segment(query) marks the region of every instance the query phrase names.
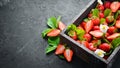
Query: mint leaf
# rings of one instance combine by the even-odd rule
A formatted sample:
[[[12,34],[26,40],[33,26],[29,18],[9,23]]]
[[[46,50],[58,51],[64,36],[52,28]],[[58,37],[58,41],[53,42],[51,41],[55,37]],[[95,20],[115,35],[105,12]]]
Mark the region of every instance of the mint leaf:
[[[49,45],[46,49],[45,53],[47,54],[53,51],[58,47],[56,46]]]
[[[102,24],[106,22],[105,18],[101,18],[100,21],[101,25]]]
[[[92,15],[98,17],[99,17],[99,10],[97,8],[92,10]]]
[[[114,48],[118,47],[120,44],[120,37],[113,39],[112,43],[111,43],[113,47]]]
[[[49,37],[48,40],[48,44],[50,45],[57,46],[58,45],[60,41],[60,37],[56,36],[58,37]]]
[[[52,17],[48,19],[47,24],[50,28],[54,28],[53,29],[58,27],[58,23],[56,17]]]
[[[111,14],[111,10],[109,9],[105,9],[104,14],[105,17],[109,16]]]
[[[44,29],[46,30],[42,31],[42,37],[44,38],[47,34],[47,33],[51,31],[51,29]]]

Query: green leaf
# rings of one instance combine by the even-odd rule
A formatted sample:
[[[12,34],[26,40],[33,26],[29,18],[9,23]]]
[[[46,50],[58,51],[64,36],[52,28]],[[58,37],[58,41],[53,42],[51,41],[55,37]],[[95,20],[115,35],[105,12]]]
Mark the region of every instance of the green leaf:
[[[65,59],[65,57],[63,55],[59,55],[57,56],[61,59]]]
[[[120,10],[119,10],[115,13],[114,17],[116,20],[119,14],[120,14]]]
[[[52,17],[48,19],[47,24],[49,27],[53,28],[53,29],[58,27],[58,23],[56,17]]]
[[[99,10],[96,8],[92,10],[92,15],[98,17],[99,17]]]
[[[48,40],[48,44],[50,45],[57,46],[58,45],[60,41],[60,37],[58,36],[56,37],[49,37]]]
[[[113,39],[112,43],[111,43],[113,47],[114,48],[118,47],[120,44],[120,37]]]
[[[90,20],[87,18],[85,18],[84,21],[87,22]]]
[[[49,45],[46,49],[45,53],[47,54],[53,51],[57,48],[57,46],[53,46]]]
[[[109,16],[111,14],[111,10],[109,9],[105,9],[104,14],[105,17]]]
[[[51,31],[51,29],[44,29],[46,30],[42,31],[42,37],[44,38],[47,34],[47,33]]]
[[[108,53],[105,53],[105,55],[109,55],[113,52],[112,48]]]
[[[84,40],[83,36],[85,33],[86,32],[82,29],[76,29],[76,32],[79,40]]]
[[[100,21],[101,25],[102,24],[106,22],[105,18],[101,18]]]
[[[58,23],[61,19],[61,16],[58,16],[57,21]]]
[[[67,31],[72,30],[76,30],[77,26],[76,28],[76,25],[72,24],[67,27]]]

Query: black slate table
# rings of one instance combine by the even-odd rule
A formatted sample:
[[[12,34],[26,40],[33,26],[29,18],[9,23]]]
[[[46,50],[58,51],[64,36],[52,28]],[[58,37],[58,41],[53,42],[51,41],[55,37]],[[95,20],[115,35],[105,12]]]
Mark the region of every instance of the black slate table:
[[[46,21],[47,23],[47,18],[51,17],[52,16],[62,16],[62,20],[66,25],[70,24],[74,17],[83,9],[86,4],[88,4],[90,0],[0,0],[0,68],[89,68],[89,66],[84,62],[80,59],[79,59],[75,56],[73,57],[73,61],[70,63],[69,63],[64,60],[59,59],[54,53],[47,55],[45,53],[45,49],[47,46],[47,41],[41,38],[41,32],[42,31],[47,28]],[[118,57],[118,60],[114,63],[113,68],[120,68],[120,60]]]

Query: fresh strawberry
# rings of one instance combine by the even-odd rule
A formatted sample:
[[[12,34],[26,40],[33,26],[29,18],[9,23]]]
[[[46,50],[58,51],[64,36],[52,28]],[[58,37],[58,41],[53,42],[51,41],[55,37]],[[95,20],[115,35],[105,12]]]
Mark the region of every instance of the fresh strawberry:
[[[106,22],[109,23],[113,22],[114,20],[114,16],[107,16],[106,18]]]
[[[109,28],[107,32],[110,34],[112,34],[116,32],[117,30],[117,28],[113,26],[109,27]]]
[[[117,2],[112,2],[110,6],[110,9],[113,11],[111,12],[116,12],[119,8],[120,7],[120,3],[116,1]]]
[[[98,18],[94,18],[96,19],[92,19],[92,21],[94,25],[99,25],[100,23],[100,19]]]
[[[93,30],[100,30],[100,27],[98,26],[93,26]]]
[[[105,37],[108,37],[110,34],[107,32],[105,35]]]
[[[65,50],[65,45],[59,44],[57,47],[56,51],[55,52],[56,55],[63,54]]]
[[[89,49],[93,51],[94,51],[98,48],[94,47],[93,43],[89,43],[88,48]]]
[[[93,45],[97,47],[97,46],[101,44],[101,40],[95,39],[96,40],[92,40],[91,43],[93,43]]]
[[[114,39],[120,36],[120,33],[115,33],[113,34],[108,36],[107,39]]]
[[[68,34],[72,39],[76,40],[77,39],[77,35],[75,31],[72,30],[68,32]]]
[[[99,30],[96,30],[88,32],[95,37],[97,38],[101,38],[103,35],[103,33]]]
[[[101,11],[99,14],[100,18],[104,18],[104,15]]]
[[[85,26],[85,30],[87,34],[90,30],[91,30],[93,26],[93,22],[91,20],[87,22]]]
[[[58,23],[58,26],[61,31],[62,30],[67,26],[64,24],[60,21]]]
[[[50,31],[47,35],[47,36],[54,37],[59,35],[60,34],[60,30],[58,29],[54,29]]]
[[[88,48],[89,44],[87,41],[82,41],[81,44],[82,44],[86,47]]]
[[[73,54],[73,51],[70,49],[66,49],[64,52],[64,56],[68,62],[71,62]]]
[[[86,22],[83,21],[80,25],[85,29]]]
[[[110,51],[111,47],[108,43],[104,43],[100,45],[99,48],[105,51],[106,52]]]
[[[92,13],[89,13],[88,16],[90,19],[92,17]]]
[[[115,26],[118,28],[120,28],[120,20],[117,20]]]
[[[106,8],[110,8],[111,2],[110,1],[106,1],[104,4],[105,9]]]
[[[100,11],[104,11],[104,6],[99,4],[98,7],[98,8]]]
[[[86,35],[85,33],[83,37],[85,38],[85,40],[89,42],[91,39],[92,38],[90,34],[87,33]]]

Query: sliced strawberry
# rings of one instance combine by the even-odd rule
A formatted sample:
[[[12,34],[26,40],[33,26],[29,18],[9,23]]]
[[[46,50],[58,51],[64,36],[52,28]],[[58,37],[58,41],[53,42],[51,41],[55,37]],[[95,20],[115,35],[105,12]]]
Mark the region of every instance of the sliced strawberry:
[[[120,28],[120,20],[117,20],[115,26],[118,28]]]
[[[71,62],[73,54],[73,51],[70,49],[66,49],[64,52],[64,56],[68,62]]]
[[[105,9],[106,8],[110,8],[111,2],[110,1],[106,1],[104,4]]]
[[[72,30],[68,32],[68,34],[72,39],[76,40],[77,39],[77,35],[75,31]]]
[[[97,38],[101,38],[103,35],[103,33],[99,30],[96,30],[88,32],[95,37]]]
[[[90,30],[91,30],[93,26],[93,22],[91,20],[87,22],[85,26],[85,30],[87,34]]]
[[[81,44],[82,44],[86,47],[88,48],[89,44],[87,41],[82,41]]]
[[[100,27],[98,26],[93,26],[93,30],[100,30]]]
[[[107,43],[104,43],[100,45],[99,48],[107,52],[110,51],[111,46]]]
[[[60,21],[58,23],[58,25],[60,30],[62,30],[67,26]]]
[[[100,18],[104,18],[104,15],[101,11],[99,14]]]
[[[108,36],[107,39],[114,39],[120,36],[120,33],[115,33],[113,34]]]
[[[98,18],[94,18],[96,19],[92,19],[92,21],[94,25],[99,25],[100,23],[100,19]]]
[[[90,42],[91,38],[92,38],[90,34],[86,33],[88,34],[84,34],[84,36],[82,37],[84,37],[86,41]]]
[[[93,51],[94,51],[98,48],[94,47],[93,43],[89,43],[89,45],[88,49],[92,50]]]
[[[116,32],[117,31],[116,27],[112,26],[110,28],[109,26],[108,33],[111,34],[112,34]]]
[[[56,55],[63,54],[65,50],[65,45],[59,44],[57,47],[56,51],[55,52]]]
[[[116,12],[119,8],[120,7],[120,3],[116,1],[117,2],[112,2],[110,6],[110,7],[112,11],[112,12]]]
[[[47,36],[54,37],[59,35],[60,34],[60,30],[58,29],[54,29],[50,31],[47,35]]]

